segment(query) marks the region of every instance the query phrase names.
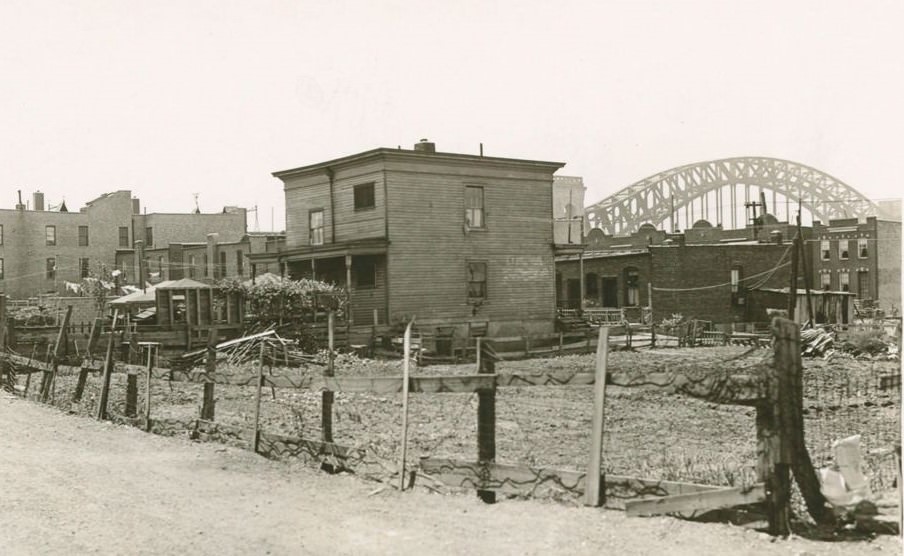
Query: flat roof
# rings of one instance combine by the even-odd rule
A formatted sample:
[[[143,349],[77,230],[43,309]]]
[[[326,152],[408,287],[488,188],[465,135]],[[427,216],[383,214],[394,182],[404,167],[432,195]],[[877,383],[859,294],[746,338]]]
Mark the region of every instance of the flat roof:
[[[273,176],[278,178],[327,168],[331,166],[341,165],[384,156],[397,156],[428,161],[437,160],[477,161],[542,166],[558,169],[565,166],[565,162],[557,162],[486,156],[468,154],[441,152],[428,152],[405,149],[382,147],[309,165],[273,172]]]

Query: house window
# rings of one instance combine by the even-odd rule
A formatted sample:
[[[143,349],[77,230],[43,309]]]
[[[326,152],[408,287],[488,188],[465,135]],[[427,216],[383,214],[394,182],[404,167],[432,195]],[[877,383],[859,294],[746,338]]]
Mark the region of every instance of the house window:
[[[47,246],[56,246],[56,227],[53,225],[49,225],[45,227],[45,238]]]
[[[359,289],[376,288],[376,261],[371,258],[355,258],[353,266],[355,283],[355,288]]]
[[[870,299],[869,276],[868,271],[858,271],[857,279],[858,281],[858,297],[862,299]]]
[[[83,247],[89,245],[88,226],[78,226],[78,245]]]
[[[587,273],[585,276],[585,298],[595,301],[598,301],[599,293],[599,279],[596,273]]]
[[[730,289],[732,294],[738,294],[739,290],[741,278],[741,270],[742,270],[740,266],[736,266],[731,269],[730,274]]]
[[[821,288],[824,290],[831,290],[831,274],[827,273],[823,273],[821,276]]]
[[[188,274],[189,278],[195,278],[196,260],[194,255],[190,255],[188,259]]]
[[[150,247],[153,246],[154,242],[153,229],[152,227],[147,227],[145,230],[146,247]]]
[[[163,280],[165,279],[164,268],[164,257],[162,256],[158,256],[158,271],[159,277],[162,281]]]
[[[243,251],[240,250],[236,252],[236,270],[238,276],[244,276],[244,258]]]
[[[830,260],[830,241],[826,240],[822,240],[820,243],[821,257],[822,260]]]
[[[468,298],[472,300],[479,300],[486,299],[487,295],[487,264],[484,262],[467,262]]]
[[[216,278],[222,278],[226,276],[227,254],[225,251],[219,252],[219,264],[216,270]]]
[[[841,260],[847,260],[849,257],[849,244],[848,240],[839,240],[838,250],[839,258]]]
[[[309,223],[310,245],[322,245],[324,242],[324,213],[323,209],[311,210],[309,216]]]
[[[639,306],[639,273],[637,269],[633,267],[625,268],[626,295],[626,306]]]
[[[860,258],[868,258],[869,256],[868,243],[868,239],[864,238],[858,239],[858,252]]]
[[[129,227],[119,227],[119,247],[126,248],[130,247],[129,238]]]
[[[46,279],[50,280],[55,279],[56,263],[55,258],[51,257],[46,259]]]
[[[202,276],[204,277],[208,277],[208,259],[206,253],[202,256]]]
[[[0,245],[3,245],[3,226],[4,225],[0,224]]]
[[[4,259],[2,258],[0,258],[0,280],[4,279]]]
[[[839,283],[841,291],[850,291],[850,278],[849,271],[843,269],[839,274]]]
[[[477,186],[465,186],[465,221],[467,226],[471,228],[481,228],[485,227],[484,208],[484,188]]]
[[[89,258],[79,258],[79,272],[80,278],[87,278],[89,275]]]
[[[354,206],[355,210],[361,210],[375,207],[375,184],[372,183],[354,186]]]

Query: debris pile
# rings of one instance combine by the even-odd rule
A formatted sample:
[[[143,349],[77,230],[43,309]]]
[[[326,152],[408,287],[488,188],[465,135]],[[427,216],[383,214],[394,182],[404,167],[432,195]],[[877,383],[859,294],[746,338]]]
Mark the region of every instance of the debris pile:
[[[800,338],[801,342],[802,355],[807,356],[814,357],[823,355],[834,346],[836,338],[834,331],[824,328],[818,327],[816,328],[809,328],[801,330]]]
[[[269,364],[290,367],[295,367],[313,364],[320,364],[316,355],[304,353],[298,346],[297,342],[280,337],[273,328],[269,330],[220,343],[216,345],[217,361],[233,365],[258,361],[261,356],[261,346],[264,346],[263,355],[265,364]],[[206,348],[182,354],[174,363],[180,367],[190,367],[203,365],[207,352]]]

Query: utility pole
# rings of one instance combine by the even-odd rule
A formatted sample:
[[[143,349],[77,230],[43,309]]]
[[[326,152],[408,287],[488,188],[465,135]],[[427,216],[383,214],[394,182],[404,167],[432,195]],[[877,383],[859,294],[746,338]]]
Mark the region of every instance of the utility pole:
[[[139,284],[143,292],[146,292],[146,285],[145,274],[146,272],[144,256],[144,242],[138,239],[135,243],[135,254],[138,258],[138,278]]]

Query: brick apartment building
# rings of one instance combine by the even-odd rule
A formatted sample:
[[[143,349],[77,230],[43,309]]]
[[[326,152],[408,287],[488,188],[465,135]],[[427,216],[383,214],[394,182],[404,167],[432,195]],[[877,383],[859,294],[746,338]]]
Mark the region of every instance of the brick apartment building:
[[[814,236],[810,242],[810,258],[813,262],[816,288],[854,292],[859,300],[878,300],[880,308],[890,314],[896,310],[900,315],[901,301],[901,225],[899,221],[882,220],[870,216],[863,222],[853,219],[831,220],[826,224],[816,221],[813,226]]]
[[[64,292],[66,282],[76,283],[88,275],[109,276],[118,269],[125,284],[137,278],[133,244],[139,239],[152,247],[177,242],[205,242],[208,233],[217,232],[226,241],[239,241],[247,231],[245,209],[227,207],[224,212],[213,214],[141,214],[139,201],[126,189],[105,194],[89,202],[79,212],[68,212],[64,204],[56,210],[46,210],[43,193],[34,193],[32,206],[28,207],[20,201],[14,209],[0,209],[0,289],[11,298],[25,298],[39,294]]]
[[[275,261],[293,278],[306,276],[351,286],[351,324],[372,326],[376,313],[378,325],[397,324],[415,316],[422,331],[438,326],[466,330],[475,325],[486,328],[491,336],[522,331],[552,332],[555,318],[554,261],[553,175],[564,163],[436,152],[433,144],[422,140],[413,150],[380,148],[329,161],[273,173],[284,183],[287,227],[286,248],[276,256],[252,255],[253,263]]]

